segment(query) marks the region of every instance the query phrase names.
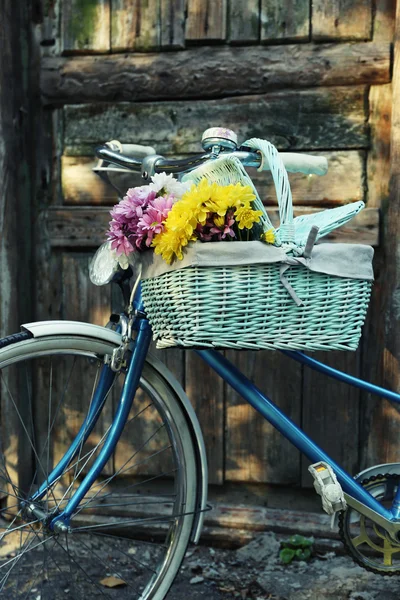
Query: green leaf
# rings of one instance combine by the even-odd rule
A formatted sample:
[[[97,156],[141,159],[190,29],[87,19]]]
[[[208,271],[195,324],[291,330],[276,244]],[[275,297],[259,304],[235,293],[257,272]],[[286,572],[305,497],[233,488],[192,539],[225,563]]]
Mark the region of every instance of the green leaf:
[[[314,542],[314,538],[305,538],[304,536],[297,534],[295,534],[289,538],[289,542],[291,546],[303,548],[310,547],[311,547]]]
[[[293,559],[295,555],[295,551],[289,548],[285,548],[281,550],[279,555],[280,557],[281,562],[285,564],[289,564]]]
[[[311,555],[311,550],[308,548],[303,549],[305,550],[299,549],[298,548],[295,552],[295,555],[296,559],[302,561],[306,561],[310,559]]]

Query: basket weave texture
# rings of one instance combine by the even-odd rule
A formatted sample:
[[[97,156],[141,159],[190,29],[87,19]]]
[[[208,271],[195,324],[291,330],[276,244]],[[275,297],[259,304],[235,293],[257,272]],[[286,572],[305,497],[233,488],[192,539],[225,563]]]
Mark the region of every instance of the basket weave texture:
[[[281,282],[278,265],[250,265],[222,267],[191,267],[171,272],[142,281],[142,289],[144,302],[158,348],[175,346],[186,347],[205,347],[249,349],[336,350],[356,350],[359,341],[369,301],[371,289],[371,281],[346,278],[311,272],[300,266],[292,266],[286,275],[290,284],[303,301],[302,306],[297,306]]]
[[[371,293],[371,281],[365,278],[338,276],[310,270],[293,260],[289,268],[278,263],[219,266],[189,266],[144,279],[142,283],[143,301],[158,347],[259,349],[324,350],[356,350],[360,339]],[[298,223],[293,218],[292,199],[286,171],[276,149],[270,144],[261,140],[250,140],[246,145],[259,150],[269,162],[277,193],[281,224],[277,232],[277,245],[289,256],[306,257],[307,240],[312,227],[321,235],[325,235],[360,211],[364,203],[358,203],[299,218]],[[221,166],[226,159],[219,159],[191,175],[194,181],[205,176],[211,181],[221,181]],[[241,181],[248,185],[248,177],[241,166],[236,169],[234,162],[229,162],[224,183]],[[266,212],[262,227],[266,230],[271,226]],[[257,207],[264,209],[258,197]],[[240,246],[247,242],[229,242]]]

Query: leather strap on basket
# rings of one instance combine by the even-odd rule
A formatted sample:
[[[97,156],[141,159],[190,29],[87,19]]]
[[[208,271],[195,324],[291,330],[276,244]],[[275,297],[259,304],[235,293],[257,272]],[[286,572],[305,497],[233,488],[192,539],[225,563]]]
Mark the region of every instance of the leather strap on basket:
[[[242,145],[259,152],[262,158],[259,170],[269,169],[272,175],[275,187],[278,202],[280,219],[280,225],[279,232],[282,243],[287,244],[294,244],[293,206],[292,197],[288,176],[282,160],[275,146],[268,141],[257,138],[253,138],[247,141]]]

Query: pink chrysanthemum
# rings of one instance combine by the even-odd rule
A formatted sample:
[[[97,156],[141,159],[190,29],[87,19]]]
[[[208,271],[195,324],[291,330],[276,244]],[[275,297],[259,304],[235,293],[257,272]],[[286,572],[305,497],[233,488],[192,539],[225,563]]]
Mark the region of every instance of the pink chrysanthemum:
[[[171,195],[164,197],[159,197],[152,201],[143,215],[138,222],[137,231],[138,229],[138,235],[143,235],[142,239],[146,238],[145,241],[146,246],[149,247],[155,235],[164,231],[164,223],[173,204],[174,197]]]

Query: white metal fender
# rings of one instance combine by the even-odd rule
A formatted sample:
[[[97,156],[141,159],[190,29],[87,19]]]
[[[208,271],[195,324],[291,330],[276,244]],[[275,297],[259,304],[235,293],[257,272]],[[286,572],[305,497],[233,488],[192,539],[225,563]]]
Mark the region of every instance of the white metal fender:
[[[207,507],[208,470],[204,440],[198,419],[192,406],[182,387],[165,365],[152,354],[148,354],[146,360],[160,375],[176,393],[191,430],[196,454],[198,479],[197,486],[197,497],[196,506],[199,511],[196,515],[193,528],[191,540],[196,544],[199,540],[204,520],[205,511]],[[121,341],[121,335],[113,330],[104,327],[83,322],[62,320],[52,320],[23,324],[20,329],[30,332],[34,338],[65,335],[73,335],[96,338],[118,346]]]

